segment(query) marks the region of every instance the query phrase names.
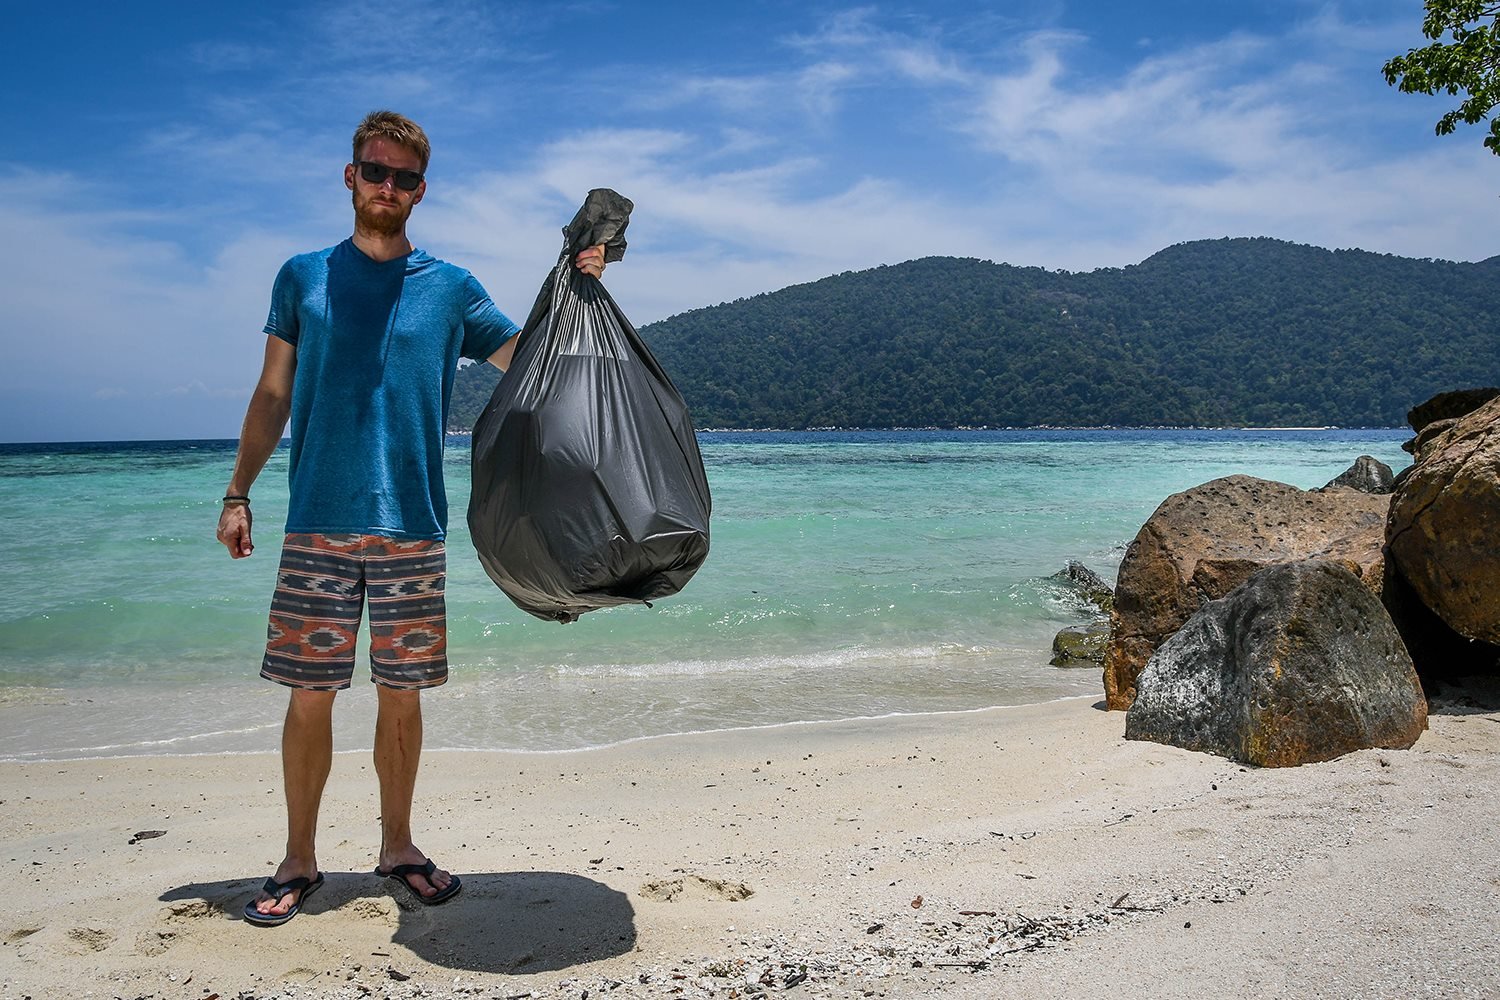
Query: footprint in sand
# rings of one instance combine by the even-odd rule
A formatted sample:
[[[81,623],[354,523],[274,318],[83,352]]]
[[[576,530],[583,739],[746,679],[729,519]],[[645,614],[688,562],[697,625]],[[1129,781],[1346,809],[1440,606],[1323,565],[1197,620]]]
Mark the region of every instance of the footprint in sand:
[[[179,902],[165,908],[161,913],[160,922],[167,925],[176,925],[206,919],[219,918],[222,914],[222,909],[204,900],[191,900]]]
[[[174,903],[159,910],[155,928],[143,931],[137,937],[135,943],[137,952],[148,957],[156,957],[166,952],[173,944],[181,933],[194,925],[206,920],[221,920],[224,916],[224,908],[205,900],[189,900]]]
[[[97,952],[105,950],[115,941],[115,935],[106,930],[95,928],[76,927],[69,929],[66,933],[66,939],[88,951]]]
[[[672,902],[679,899],[692,898],[736,902],[748,899],[755,891],[744,883],[730,882],[691,875],[684,878],[652,881],[643,884],[639,890],[639,896],[659,902]]]
[[[358,898],[348,904],[348,909],[355,918],[384,924],[394,928],[399,922],[399,904],[393,898]]]
[[[136,941],[136,952],[147,957],[157,957],[165,953],[175,940],[177,936],[176,931],[166,930],[145,930],[138,935]]]

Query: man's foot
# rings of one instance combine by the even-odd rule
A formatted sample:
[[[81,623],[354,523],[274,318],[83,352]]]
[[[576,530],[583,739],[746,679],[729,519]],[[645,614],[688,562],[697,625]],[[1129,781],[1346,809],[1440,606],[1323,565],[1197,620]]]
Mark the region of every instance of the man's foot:
[[[283,859],[275,873],[268,878],[255,898],[245,905],[245,915],[247,920],[267,925],[286,922],[283,918],[290,919],[289,915],[299,908],[310,886],[321,885],[322,873],[318,871],[315,859],[304,860],[289,855]],[[258,919],[250,917],[252,910],[256,912]],[[297,885],[299,879],[305,880],[305,884]]]
[[[427,905],[437,905],[450,899],[461,890],[461,881],[459,877],[437,869],[435,863],[428,858],[420,863],[397,864],[388,868],[377,866],[374,873],[383,878],[395,879],[407,886],[420,903]]]
[[[268,878],[256,899],[246,903],[242,916],[247,922],[260,926],[275,926],[288,922],[300,912],[302,906],[311,895],[325,883],[324,873],[317,872],[314,878],[300,876],[284,881]]]

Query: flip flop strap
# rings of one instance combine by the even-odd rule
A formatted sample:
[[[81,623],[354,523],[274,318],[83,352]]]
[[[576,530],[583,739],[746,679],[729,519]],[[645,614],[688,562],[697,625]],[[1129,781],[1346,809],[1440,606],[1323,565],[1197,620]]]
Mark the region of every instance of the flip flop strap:
[[[422,875],[431,885],[431,877],[436,871],[435,862],[430,858],[421,864],[407,864],[395,866],[388,871],[388,876],[395,876],[403,878],[412,875]]]
[[[278,902],[287,895],[293,892],[305,889],[312,884],[312,880],[306,877],[298,877],[283,883],[279,883],[269,876],[261,889]]]

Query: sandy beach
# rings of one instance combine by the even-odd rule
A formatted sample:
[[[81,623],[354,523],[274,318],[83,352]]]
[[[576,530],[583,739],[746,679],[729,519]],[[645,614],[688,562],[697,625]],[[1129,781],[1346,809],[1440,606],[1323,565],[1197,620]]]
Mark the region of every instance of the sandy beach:
[[[417,793],[417,842],[466,882],[455,901],[429,909],[371,872],[378,843],[373,773],[366,754],[338,754],[323,809],[319,858],[329,882],[288,925],[264,930],[243,923],[238,912],[279,858],[283,838],[278,759],[271,755],[119,759],[1,765],[0,837],[10,894],[0,925],[0,996],[161,998],[378,997],[1112,997],[1492,997],[1500,995],[1500,846],[1493,790],[1500,785],[1500,712],[1438,702],[1428,731],[1411,751],[1363,751],[1329,763],[1284,770],[1250,770],[1220,758],[1122,739],[1124,717],[1087,698],[1026,707],[669,737],[571,753],[428,753]]]

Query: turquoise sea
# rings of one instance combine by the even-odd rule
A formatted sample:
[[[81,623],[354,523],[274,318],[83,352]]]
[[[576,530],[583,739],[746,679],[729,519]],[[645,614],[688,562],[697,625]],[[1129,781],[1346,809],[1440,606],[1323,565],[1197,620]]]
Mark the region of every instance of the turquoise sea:
[[[1309,488],[1323,485],[1364,453],[1403,468],[1405,430],[1040,431],[708,433],[699,436],[715,501],[710,560],[682,593],[655,605],[598,611],[569,626],[535,620],[513,607],[479,568],[464,523],[469,479],[467,439],[450,438],[446,465],[451,507],[448,598],[452,680],[425,697],[428,747],[566,751],[661,734],[903,713],[966,710],[1102,693],[1099,671],[1050,667],[1050,642],[1057,629],[1089,617],[1074,594],[1047,578],[1075,558],[1112,580],[1129,539],[1168,494],[1223,475],[1245,473]],[[0,445],[0,759],[41,760],[99,756],[263,751],[277,748],[286,691],[256,677],[287,499],[285,449],[275,455],[254,489],[257,552],[235,562],[213,538],[219,503],[234,455],[232,440],[114,444]],[[338,698],[336,744],[341,751],[369,747],[375,699],[361,655],[354,688]]]

